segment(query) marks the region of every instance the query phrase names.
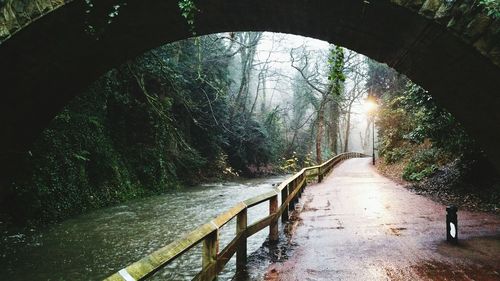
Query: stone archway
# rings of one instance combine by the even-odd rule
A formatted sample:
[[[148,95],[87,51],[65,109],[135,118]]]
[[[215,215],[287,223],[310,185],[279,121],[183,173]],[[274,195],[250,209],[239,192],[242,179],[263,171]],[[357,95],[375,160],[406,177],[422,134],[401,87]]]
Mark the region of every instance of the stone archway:
[[[489,18],[469,0],[289,0],[208,0],[195,2],[198,8],[195,19],[195,28],[198,35],[229,31],[268,31],[290,33],[316,38],[347,47],[391,66],[428,90],[477,138],[496,165],[500,168],[500,133],[496,132],[500,123],[500,21]],[[186,21],[180,14],[177,0],[7,0],[0,2],[0,127],[2,134],[0,141],[0,156],[2,164],[8,165],[8,161],[25,150],[62,107],[94,80],[112,67],[157,46],[193,36]],[[93,35],[88,32],[89,23],[98,31]],[[111,18],[109,14],[116,10],[118,14]]]

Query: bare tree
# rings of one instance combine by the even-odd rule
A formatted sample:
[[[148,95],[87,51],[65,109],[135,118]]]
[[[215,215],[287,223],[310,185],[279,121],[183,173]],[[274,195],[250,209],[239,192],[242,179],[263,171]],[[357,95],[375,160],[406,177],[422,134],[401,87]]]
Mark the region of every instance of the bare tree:
[[[291,66],[298,71],[302,79],[312,90],[310,96],[310,104],[314,107],[316,114],[315,122],[316,136],[316,159],[317,163],[322,163],[322,150],[324,135],[325,123],[328,123],[328,138],[329,146],[334,153],[337,149],[338,114],[339,114],[338,108],[341,98],[338,92],[339,90],[334,79],[329,79],[332,71],[332,67],[338,67],[330,62],[328,65],[320,65],[317,60],[311,63],[311,52],[307,51],[304,47],[300,47],[300,55],[297,55],[297,49],[290,50]],[[341,66],[345,64],[343,60]],[[330,55],[333,53],[331,49]],[[341,60],[345,59],[342,56]]]
[[[246,112],[250,87],[251,78],[257,47],[259,42],[262,37],[262,32],[240,32],[232,35],[231,39],[232,45],[238,45],[235,54],[239,55],[240,77],[239,85],[233,100],[236,109],[242,112]],[[230,114],[233,115],[234,111]]]
[[[351,118],[353,106],[355,102],[359,101],[360,98],[366,94],[366,89],[363,85],[366,79],[366,75],[362,71],[358,69],[361,65],[356,66],[356,70],[351,73],[350,81],[352,81],[352,87],[343,94],[343,100],[341,104],[342,110],[345,116],[345,133],[344,146],[343,151],[345,152],[349,151],[349,142],[351,126]]]

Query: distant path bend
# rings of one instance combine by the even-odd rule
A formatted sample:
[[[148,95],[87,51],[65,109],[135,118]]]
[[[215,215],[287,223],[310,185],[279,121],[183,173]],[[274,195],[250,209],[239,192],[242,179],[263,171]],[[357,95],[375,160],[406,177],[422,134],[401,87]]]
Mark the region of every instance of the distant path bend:
[[[458,226],[461,243],[457,246],[448,245],[445,241],[445,207],[422,196],[414,194],[396,183],[378,174],[371,164],[371,158],[348,159],[338,166],[322,183],[309,186],[306,190],[302,199],[305,205],[299,216],[299,224],[292,239],[298,246],[287,261],[270,265],[265,280],[457,280],[500,280],[500,218],[494,215],[476,212],[459,211],[458,216],[459,222]]]

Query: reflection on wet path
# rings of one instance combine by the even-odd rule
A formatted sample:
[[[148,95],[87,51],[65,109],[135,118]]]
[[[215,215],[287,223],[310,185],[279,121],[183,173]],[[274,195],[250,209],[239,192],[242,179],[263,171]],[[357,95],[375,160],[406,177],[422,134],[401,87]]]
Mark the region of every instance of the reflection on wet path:
[[[369,158],[347,160],[341,164],[320,184],[308,186],[304,194],[305,207],[298,220],[299,224],[292,240],[297,246],[288,261],[275,263],[269,267],[266,280],[445,280],[500,280],[500,217],[488,214],[458,211],[460,242],[458,246],[451,246],[445,243],[445,207],[426,198],[412,193],[388,179],[381,176],[372,168]]]

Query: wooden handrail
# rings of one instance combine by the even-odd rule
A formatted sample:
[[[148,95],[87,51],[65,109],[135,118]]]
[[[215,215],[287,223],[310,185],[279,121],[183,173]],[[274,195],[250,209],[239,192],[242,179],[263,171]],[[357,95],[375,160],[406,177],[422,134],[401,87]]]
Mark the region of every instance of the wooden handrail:
[[[318,182],[322,181],[323,177],[340,161],[351,158],[366,157],[363,153],[347,152],[338,155],[319,165],[304,168],[283,182],[273,190],[240,202],[211,221],[200,226],[182,238],[171,243],[108,277],[104,281],[118,281],[145,280],[190,249],[203,241],[202,271],[192,280],[204,280],[213,281],[233,255],[237,252],[237,270],[245,269],[247,256],[246,239],[268,226],[270,227],[269,240],[274,242],[278,240],[278,221],[280,216],[284,222],[289,219],[289,209],[293,208],[306,185],[308,177],[318,176]],[[225,248],[218,252],[219,236],[219,229],[235,217],[237,221],[237,228],[236,235]],[[269,200],[269,215],[250,225],[247,225],[247,209]],[[278,197],[281,193],[281,203],[278,207]]]

